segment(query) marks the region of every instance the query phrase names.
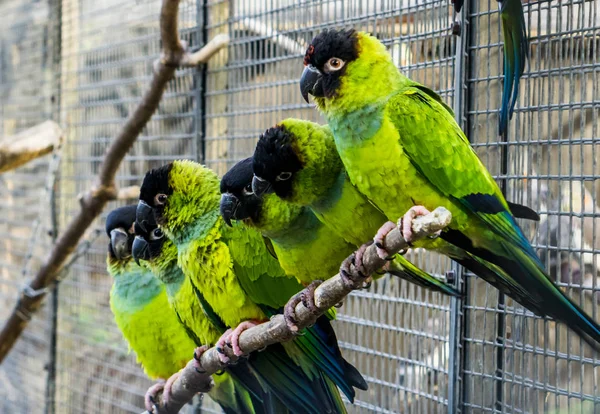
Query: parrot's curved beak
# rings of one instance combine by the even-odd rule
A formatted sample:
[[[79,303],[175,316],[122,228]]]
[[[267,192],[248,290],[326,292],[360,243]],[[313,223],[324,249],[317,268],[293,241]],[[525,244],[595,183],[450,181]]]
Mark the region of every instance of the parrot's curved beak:
[[[252,190],[255,196],[260,197],[273,191],[271,183],[264,179],[255,175],[254,174],[252,181]]]
[[[137,207],[136,212],[136,221],[137,225],[144,232],[148,232],[149,228],[157,225],[154,214],[153,208],[144,201],[140,200]]]
[[[232,227],[231,220],[237,220],[236,214],[238,209],[240,205],[240,201],[237,197],[230,193],[223,193],[221,196],[221,202],[219,206],[221,213],[221,215],[229,227]]]
[[[120,228],[115,228],[110,233],[110,241],[112,248],[113,252],[117,259],[121,260],[126,258],[130,256],[130,252],[128,246],[128,236],[127,232]]]
[[[234,195],[230,193],[223,193],[221,197],[220,204],[220,213],[228,226],[232,226],[231,220],[237,220],[236,213],[240,204],[239,199]]]
[[[323,83],[322,81],[323,75],[318,69],[311,65],[305,67],[300,80],[300,88],[302,96],[307,103],[309,102],[308,94],[310,94],[316,97],[324,97]]]
[[[138,265],[140,260],[149,260],[149,244],[145,239],[140,236],[136,236],[133,242],[132,249],[132,255],[134,259]]]

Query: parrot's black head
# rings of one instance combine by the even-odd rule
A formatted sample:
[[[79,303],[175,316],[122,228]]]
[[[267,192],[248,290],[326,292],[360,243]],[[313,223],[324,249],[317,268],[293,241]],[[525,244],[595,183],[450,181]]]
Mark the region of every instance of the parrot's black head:
[[[293,135],[281,125],[268,129],[265,133],[261,135],[257,144],[253,158],[253,165],[254,177],[252,181],[252,190],[258,197],[273,190],[279,198],[285,199],[291,196],[293,192],[293,187],[294,175],[301,170],[303,166],[293,146]]]
[[[137,210],[136,221],[143,231],[148,231],[149,226],[154,226],[162,221],[164,210],[168,202],[168,197],[174,192],[169,184],[169,175],[173,164],[170,163],[159,168],[148,171],[145,176],[140,191],[140,195]]]
[[[254,221],[258,220],[262,204],[262,200],[254,194],[252,190],[253,168],[253,161],[251,156],[239,162],[230,169],[223,177],[220,183],[221,198],[220,205],[220,211],[226,223],[231,226],[231,220],[242,220],[249,219]]]
[[[121,207],[110,212],[107,217],[105,226],[106,232],[110,240],[108,247],[109,255],[113,258],[120,260],[125,259],[131,256],[132,243],[134,239],[133,226],[136,216],[136,204],[131,206]]]
[[[305,68],[300,81],[300,87],[302,95],[307,102],[309,93],[317,98],[325,97],[329,98],[335,95],[341,83],[341,78],[345,72],[347,64],[357,59],[359,54],[357,32],[353,29],[330,29],[322,32],[313,39],[306,52],[304,59]]]
[[[134,225],[134,229],[135,237],[132,244],[132,255],[138,264],[140,260],[151,260],[161,254],[162,248],[165,241],[166,240],[165,235],[162,229],[155,225],[149,225],[146,230],[142,229],[137,222]]]

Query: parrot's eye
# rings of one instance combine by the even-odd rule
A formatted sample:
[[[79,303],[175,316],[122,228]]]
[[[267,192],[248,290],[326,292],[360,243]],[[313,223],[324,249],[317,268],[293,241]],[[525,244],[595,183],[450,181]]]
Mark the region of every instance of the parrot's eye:
[[[285,181],[291,178],[292,174],[291,172],[282,172],[276,177],[276,181]]]
[[[243,195],[248,196],[253,194],[252,187],[251,183],[244,187],[243,191]]]
[[[155,197],[155,204],[158,205],[163,205],[166,203],[167,199],[167,195],[163,194],[157,194]]]
[[[345,62],[341,59],[335,57],[331,57],[325,64],[324,67],[324,71],[328,73],[337,71],[341,69],[342,69],[345,64]]]
[[[158,240],[164,237],[164,233],[160,228],[156,228],[150,235],[150,240],[153,241]]]

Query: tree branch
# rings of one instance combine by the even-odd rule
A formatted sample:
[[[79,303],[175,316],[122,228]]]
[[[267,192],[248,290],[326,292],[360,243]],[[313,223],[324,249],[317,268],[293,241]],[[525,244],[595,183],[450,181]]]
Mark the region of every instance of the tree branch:
[[[0,173],[12,170],[34,159],[38,158],[51,152],[60,145],[64,134],[59,125],[52,121],[45,121],[45,122],[23,131],[13,136],[5,137],[0,140]]]
[[[206,392],[213,385],[210,376],[224,367],[218,358],[216,348],[213,347],[204,352],[199,361],[205,373],[199,374],[196,370],[194,360],[190,361],[173,384],[169,398],[168,407],[163,406],[161,394],[158,399],[154,414],[176,414],[197,392]],[[343,300],[352,291],[342,283],[341,277],[337,274],[319,286],[316,290],[314,296],[316,305],[320,310],[319,315],[312,314],[301,302],[296,307],[296,315],[297,325],[300,330],[310,326],[325,311]],[[295,336],[289,329],[282,315],[276,315],[269,321],[245,331],[240,335],[240,347],[248,353],[260,350],[269,345],[290,340]],[[439,207],[431,213],[425,216],[419,217],[413,221],[413,231],[416,239],[424,238],[445,228],[451,222],[451,213],[443,207]],[[363,256],[363,264],[368,274],[372,274],[387,263],[377,255],[375,245],[370,245]],[[393,229],[384,240],[384,248],[391,253],[397,253],[409,247],[398,229]],[[232,354],[230,348],[225,347],[225,351],[232,361],[239,359]]]
[[[140,186],[136,185],[126,187],[122,187],[118,189],[117,198],[119,200],[136,200],[136,203],[139,196],[140,190]]]
[[[161,37],[163,46],[161,57],[154,65],[155,70],[149,87],[135,110],[129,117],[107,150],[94,187],[80,199],[81,209],[58,238],[52,250],[30,284],[23,289],[17,302],[0,333],[0,363],[2,362],[25,328],[31,317],[40,307],[48,286],[55,281],[86,231],[101,212],[108,201],[115,199],[118,194],[114,181],[116,173],[123,159],[157,108],[167,85],[182,62],[190,61],[190,57],[179,39],[177,21],[179,0],[163,0],[160,18]],[[222,38],[217,41],[211,41],[195,54],[194,62],[203,64],[227,43]]]
[[[303,55],[305,53],[307,46],[304,42],[295,40],[288,36],[283,34],[272,28],[273,27],[255,19],[249,18],[244,18],[241,22],[242,27],[261,36],[266,38],[270,41],[292,54]]]

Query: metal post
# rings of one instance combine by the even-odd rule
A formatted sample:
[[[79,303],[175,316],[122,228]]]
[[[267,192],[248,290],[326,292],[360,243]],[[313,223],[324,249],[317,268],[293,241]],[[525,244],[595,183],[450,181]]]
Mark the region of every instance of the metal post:
[[[197,144],[197,156],[199,161],[206,164],[206,142],[207,128],[206,113],[207,101],[206,94],[208,70],[207,64],[203,64],[197,71],[196,75],[199,79],[199,92],[197,95],[198,100],[197,105],[198,110],[196,116],[200,142]],[[205,43],[208,39],[208,15],[209,5],[208,0],[196,0],[197,8],[197,14],[198,30],[200,37],[200,42]]]
[[[52,62],[52,74],[53,78],[51,110],[52,117],[55,121],[60,122],[60,98],[61,94],[60,83],[62,13],[62,0],[49,0],[50,38],[49,45]],[[50,292],[50,316],[49,359],[47,366],[48,370],[45,400],[45,414],[52,414],[56,412],[57,343],[59,288],[57,281]],[[49,232],[53,245],[57,239],[58,229],[58,215],[56,202],[57,184],[56,176],[58,172],[59,154],[55,151],[50,165],[52,177],[49,181],[50,187],[46,190],[50,191],[50,215],[51,227]]]
[[[452,297],[450,307],[449,357],[448,378],[448,414],[454,414],[462,411],[460,405],[462,401],[461,395],[462,373],[464,348],[462,345],[464,312],[462,310],[463,300],[467,299]],[[457,36],[456,43],[454,79],[454,103],[453,107],[456,121],[463,129],[467,131],[467,119],[466,90],[467,84],[466,79],[468,44],[470,38],[468,17],[469,2],[465,1],[460,13],[456,16],[456,20],[451,31]],[[460,291],[463,287],[463,268],[453,261],[452,271],[455,276],[453,285]],[[465,289],[465,293],[469,291]]]

